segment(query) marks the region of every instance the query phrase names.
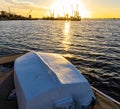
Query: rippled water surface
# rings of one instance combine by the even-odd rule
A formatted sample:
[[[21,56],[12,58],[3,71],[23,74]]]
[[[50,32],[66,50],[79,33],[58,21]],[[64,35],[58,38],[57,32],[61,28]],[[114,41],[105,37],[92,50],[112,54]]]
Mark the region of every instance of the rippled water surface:
[[[116,99],[120,101],[120,46],[120,20],[82,20],[81,22],[77,22],[71,21],[73,22],[57,21],[45,21],[40,20],[36,21],[0,21],[0,55],[5,55],[24,52],[33,50],[37,51],[52,52],[57,53],[63,56],[73,63],[85,76],[93,86],[94,86],[105,93]]]

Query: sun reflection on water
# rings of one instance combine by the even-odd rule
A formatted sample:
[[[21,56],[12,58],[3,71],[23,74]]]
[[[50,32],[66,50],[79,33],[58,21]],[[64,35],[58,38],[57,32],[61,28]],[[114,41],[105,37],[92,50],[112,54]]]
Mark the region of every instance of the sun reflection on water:
[[[70,22],[65,22],[64,29],[64,36],[62,44],[63,43],[64,50],[67,51],[69,50],[70,38]]]

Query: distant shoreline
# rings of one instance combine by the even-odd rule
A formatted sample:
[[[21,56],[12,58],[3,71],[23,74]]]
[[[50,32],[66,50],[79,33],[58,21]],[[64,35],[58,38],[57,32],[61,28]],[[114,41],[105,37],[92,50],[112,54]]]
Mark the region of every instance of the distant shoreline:
[[[3,19],[1,20],[0,18],[0,21],[14,21],[17,20],[15,21],[20,20],[41,20],[37,18],[33,18],[35,19]]]
[[[24,19],[0,19],[0,21],[13,21],[17,20],[15,21],[20,20],[25,20],[23,21],[28,20],[40,20],[53,21],[66,21],[66,20],[60,19],[48,19],[38,18],[34,18],[28,19],[30,18],[26,19],[28,18]],[[120,18],[81,18],[81,20],[120,20]],[[68,20],[69,21],[78,21],[76,20]]]

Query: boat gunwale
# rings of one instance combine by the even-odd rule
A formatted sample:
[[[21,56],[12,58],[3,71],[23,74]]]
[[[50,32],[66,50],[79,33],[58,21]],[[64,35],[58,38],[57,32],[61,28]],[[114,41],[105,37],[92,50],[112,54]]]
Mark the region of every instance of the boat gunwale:
[[[16,58],[18,58],[20,56],[24,55],[26,53],[19,53],[17,54],[11,54],[7,55],[3,56],[5,55],[1,56],[0,57],[0,65],[8,63],[14,62]]]
[[[119,107],[120,109],[120,102],[111,97],[104,93],[92,86],[91,87],[97,99],[98,98],[99,98],[105,101],[107,103],[112,105],[110,106]],[[99,102],[98,99],[97,102]]]

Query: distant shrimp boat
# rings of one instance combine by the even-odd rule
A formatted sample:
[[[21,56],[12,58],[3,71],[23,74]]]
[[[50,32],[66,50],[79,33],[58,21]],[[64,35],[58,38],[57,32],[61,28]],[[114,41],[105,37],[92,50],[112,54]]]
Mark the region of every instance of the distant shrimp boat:
[[[0,57],[0,65],[8,63],[13,62],[16,60],[14,64],[14,80],[16,93],[17,97],[17,101],[10,101],[6,100],[9,91],[14,88],[13,79],[13,69],[0,80],[0,88],[2,88],[2,90],[0,90],[0,108],[7,109],[38,109],[89,109],[87,108],[96,109],[120,109],[120,103],[95,88],[90,86],[88,82],[82,74],[68,61],[63,57],[57,54],[52,53],[34,52],[30,52],[24,55],[20,54],[16,55],[6,56]]]
[[[81,21],[81,17],[78,9],[78,5],[76,5],[76,9],[74,11],[72,7],[71,9],[72,15],[69,14],[71,13],[66,12],[65,13],[63,9],[63,14],[64,12],[63,16],[58,15],[56,18],[54,9],[51,11],[50,9],[50,16],[44,17],[43,16],[42,20],[59,20],[72,21]]]
[[[41,19],[44,20],[55,20],[68,21],[81,21],[81,17],[69,17],[71,18],[60,17],[56,18],[52,17],[45,17]]]

